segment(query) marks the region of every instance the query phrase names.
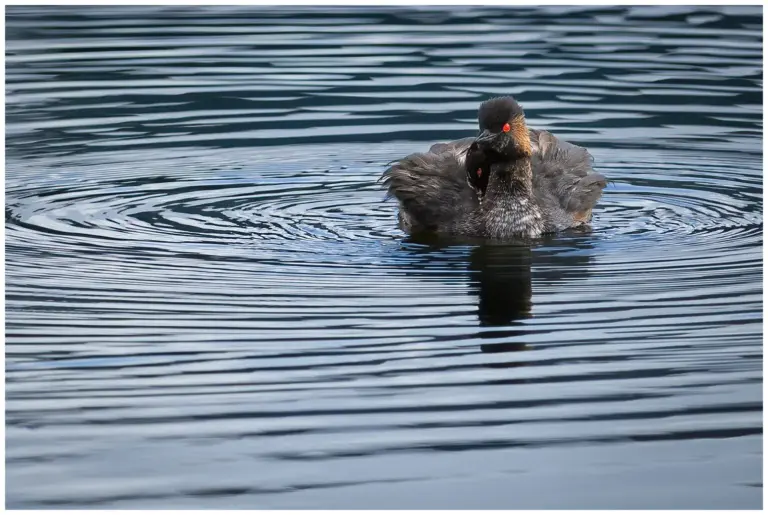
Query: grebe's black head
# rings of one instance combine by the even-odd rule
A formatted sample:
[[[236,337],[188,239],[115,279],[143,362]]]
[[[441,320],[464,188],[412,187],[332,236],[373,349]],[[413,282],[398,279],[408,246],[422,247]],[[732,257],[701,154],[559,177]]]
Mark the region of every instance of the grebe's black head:
[[[475,141],[480,150],[484,151],[490,155],[495,155],[499,161],[530,157],[532,152],[529,133],[525,120],[523,108],[511,97],[500,97],[488,100],[481,105],[478,114],[479,127],[481,132]]]

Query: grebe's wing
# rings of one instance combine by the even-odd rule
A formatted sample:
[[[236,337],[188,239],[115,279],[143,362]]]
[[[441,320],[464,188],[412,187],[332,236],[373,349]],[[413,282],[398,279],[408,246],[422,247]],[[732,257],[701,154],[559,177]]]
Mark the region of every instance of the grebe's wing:
[[[586,149],[558,138],[546,131],[531,130],[532,158],[532,166],[534,179],[556,197],[564,210],[573,216],[576,221],[588,221],[591,215],[591,210],[602,195],[602,191],[608,183],[605,176],[594,171],[593,166],[594,159]]]

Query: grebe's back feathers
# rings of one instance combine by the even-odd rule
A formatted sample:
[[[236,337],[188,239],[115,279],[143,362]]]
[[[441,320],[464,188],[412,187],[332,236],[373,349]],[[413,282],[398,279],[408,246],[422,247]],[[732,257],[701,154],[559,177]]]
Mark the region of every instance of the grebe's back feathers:
[[[478,206],[479,202],[474,190],[469,187],[463,160],[463,148],[452,143],[436,144],[426,153],[414,153],[398,161],[383,173],[383,183],[387,190],[388,195],[396,197],[401,204],[400,221],[402,228],[408,232],[421,231],[444,231],[463,221]],[[439,153],[431,150],[439,145],[444,145]]]
[[[592,169],[593,157],[586,149],[558,138],[545,130],[530,130],[533,151],[532,164],[535,191],[546,193],[558,201],[559,206],[569,214],[577,222],[588,222],[591,215],[591,210],[599,199],[607,183],[606,178]]]

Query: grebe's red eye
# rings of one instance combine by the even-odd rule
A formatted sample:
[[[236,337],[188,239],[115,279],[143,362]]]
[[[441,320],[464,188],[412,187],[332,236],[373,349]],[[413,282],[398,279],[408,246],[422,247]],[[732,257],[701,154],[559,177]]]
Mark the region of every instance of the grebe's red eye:
[[[503,132],[508,132],[512,129],[511,128],[509,123],[505,123],[502,128]]]
[[[478,168],[476,172],[477,176],[480,177],[481,177],[482,173],[482,168]]]

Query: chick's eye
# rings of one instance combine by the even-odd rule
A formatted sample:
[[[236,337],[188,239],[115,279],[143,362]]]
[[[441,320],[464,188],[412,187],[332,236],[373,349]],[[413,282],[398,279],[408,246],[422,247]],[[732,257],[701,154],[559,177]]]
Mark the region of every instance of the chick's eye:
[[[508,132],[512,129],[511,128],[509,123],[505,123],[502,128],[503,132]]]

